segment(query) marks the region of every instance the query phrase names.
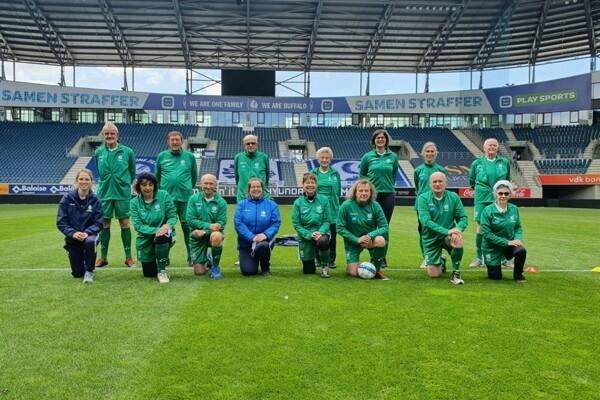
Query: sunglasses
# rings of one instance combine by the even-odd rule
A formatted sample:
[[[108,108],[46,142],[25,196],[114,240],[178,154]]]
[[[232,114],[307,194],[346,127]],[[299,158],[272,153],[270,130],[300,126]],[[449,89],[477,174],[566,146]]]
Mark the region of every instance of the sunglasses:
[[[510,192],[497,192],[497,195],[500,196],[509,196],[510,194]]]

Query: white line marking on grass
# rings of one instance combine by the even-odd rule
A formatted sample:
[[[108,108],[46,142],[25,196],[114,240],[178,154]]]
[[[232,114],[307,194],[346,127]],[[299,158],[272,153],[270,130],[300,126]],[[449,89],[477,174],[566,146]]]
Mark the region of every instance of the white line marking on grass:
[[[0,273],[3,272],[70,272],[70,268],[40,268],[26,267],[24,268],[0,268]],[[595,271],[582,269],[544,269],[536,273],[590,273]],[[131,269],[124,267],[107,267],[99,269],[96,269],[95,272],[114,271],[121,272],[125,272],[129,271],[134,272],[143,270],[140,268]],[[386,271],[403,272],[426,271],[420,268],[391,268],[387,267]],[[271,266],[271,270],[291,270],[296,269],[301,270],[301,267],[297,266]],[[460,273],[485,272],[487,271],[484,269],[462,269]],[[192,271],[192,267],[168,267],[167,271],[180,270],[187,270]],[[513,271],[507,269],[506,272]],[[528,274],[533,274],[531,273],[524,272]],[[236,265],[236,270],[238,269]]]

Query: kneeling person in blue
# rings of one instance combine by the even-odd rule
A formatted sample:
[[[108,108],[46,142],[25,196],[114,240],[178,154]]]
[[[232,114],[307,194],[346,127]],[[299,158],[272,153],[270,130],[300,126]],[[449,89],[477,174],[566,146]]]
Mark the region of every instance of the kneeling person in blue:
[[[360,179],[349,189],[346,200],[340,207],[337,222],[338,233],[344,238],[344,245],[345,249],[348,275],[357,277],[360,254],[366,248],[376,269],[376,278],[383,280],[390,280],[380,269],[386,253],[389,227],[382,208],[376,201],[377,193],[372,183],[366,179]]]
[[[91,190],[93,177],[91,171],[87,169],[81,169],[76,176],[76,190],[64,195],[59,204],[56,227],[65,235],[65,243],[64,247],[68,252],[72,276],[76,278],[84,278],[83,283],[92,283],[95,264],[97,240],[98,235],[103,225],[103,210],[99,199]]]
[[[303,195],[294,201],[292,212],[292,223],[298,234],[299,244],[299,255],[303,265],[303,274],[314,274],[316,270],[315,258],[317,259],[321,269],[321,277],[326,278],[330,277],[329,273],[330,245],[330,222],[329,200],[327,197],[317,194],[317,179],[314,173],[305,173],[303,176]]]
[[[166,268],[169,264],[170,247],[175,243],[175,234],[174,227],[177,221],[177,212],[174,204],[168,192],[159,189],[157,179],[153,174],[145,172],[139,175],[135,185],[135,190],[139,194],[130,201],[131,218],[134,227],[137,232],[136,245],[138,258],[142,263],[144,277],[157,277],[160,283],[169,283],[169,278],[166,272]]]
[[[234,220],[235,229],[238,235],[238,249],[241,273],[246,276],[258,274],[259,263],[263,276],[270,276],[271,243],[275,237],[281,224],[281,219],[277,204],[273,201],[264,197],[264,184],[259,178],[251,178],[248,184],[248,197],[238,203],[235,211]]]
[[[211,174],[206,174],[201,177],[200,184],[202,191],[191,196],[188,202],[186,216],[191,229],[190,240],[190,255],[195,275],[205,275],[208,264],[213,279],[218,280],[222,277],[219,265],[223,249],[224,231],[227,221],[227,202],[216,192],[217,186],[217,178]],[[212,259],[208,261],[208,250],[210,246]]]
[[[422,227],[422,234],[421,239],[427,272],[429,277],[436,278],[441,276],[445,271],[445,258],[441,255],[444,248],[450,255],[452,262],[452,273],[449,281],[457,285],[465,283],[460,276],[460,265],[463,255],[463,241],[462,232],[466,229],[468,222],[461,200],[457,194],[446,190],[447,184],[447,179],[445,174],[441,172],[435,172],[430,175],[429,182],[431,191],[419,195],[416,202],[419,221]]]

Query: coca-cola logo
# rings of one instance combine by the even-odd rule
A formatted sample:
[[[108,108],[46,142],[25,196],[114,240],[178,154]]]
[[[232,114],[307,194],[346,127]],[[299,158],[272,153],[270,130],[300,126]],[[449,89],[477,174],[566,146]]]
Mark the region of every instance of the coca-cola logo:
[[[513,190],[513,197],[516,198],[530,198],[531,196],[531,192],[530,188],[526,187],[521,187]]]
[[[459,191],[459,196],[463,198],[473,198],[474,196],[474,191],[473,189],[469,187],[470,188],[460,188]]]

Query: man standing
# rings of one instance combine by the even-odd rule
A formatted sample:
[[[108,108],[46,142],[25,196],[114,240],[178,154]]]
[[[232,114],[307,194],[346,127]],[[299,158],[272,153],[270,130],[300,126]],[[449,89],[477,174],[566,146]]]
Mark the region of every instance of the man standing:
[[[435,278],[440,277],[445,271],[445,258],[441,255],[444,248],[450,255],[452,263],[452,273],[449,281],[457,285],[461,285],[465,283],[460,277],[460,265],[463,255],[463,242],[462,233],[468,225],[467,217],[459,197],[456,193],[445,190],[447,186],[447,179],[445,174],[439,171],[431,174],[429,181],[431,191],[419,195],[417,199],[417,207],[419,220],[422,226],[422,242],[428,276]]]
[[[470,185],[474,190],[474,218],[477,224],[476,237],[476,258],[470,263],[470,267],[481,267],[484,263],[481,247],[482,241],[482,236],[480,230],[480,219],[483,209],[494,202],[493,186],[500,180],[511,180],[510,169],[510,164],[507,159],[498,155],[499,145],[498,141],[494,138],[489,138],[484,141],[483,147],[484,155],[472,162],[470,169]]]
[[[136,168],[135,157],[132,149],[123,145],[118,142],[118,130],[115,124],[108,121],[102,128],[101,133],[105,144],[95,151],[95,163],[99,174],[97,194],[102,204],[104,221],[100,236],[101,254],[94,265],[99,268],[108,265],[107,257],[110,238],[111,219],[115,216],[118,220],[121,228],[121,237],[126,257],[125,264],[128,268],[137,266],[131,256],[131,244],[130,215],[131,185],[136,175]]]
[[[159,153],[156,162],[156,168],[155,175],[159,182],[159,187],[170,194],[174,202],[181,225],[182,231],[187,252],[187,259],[189,265],[191,263],[190,250],[190,231],[186,216],[187,204],[189,199],[193,193],[193,189],[196,184],[198,176],[198,171],[196,159],[192,153],[183,149],[183,137],[181,132],[176,131],[168,132],[167,139],[167,143],[170,149]]]
[[[258,138],[254,135],[249,134],[243,138],[244,151],[237,154],[234,159],[234,171],[237,188],[237,201],[238,203],[247,197],[247,191],[248,183],[251,178],[258,178],[263,182],[265,190],[263,196],[269,198],[268,186],[269,182],[270,167],[268,155],[262,152],[258,151]]]

